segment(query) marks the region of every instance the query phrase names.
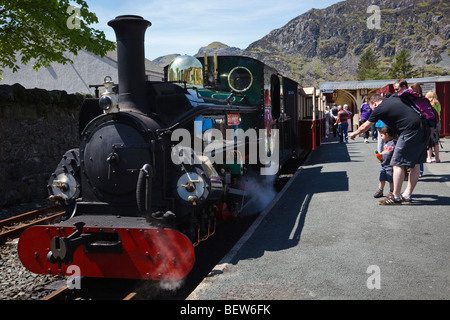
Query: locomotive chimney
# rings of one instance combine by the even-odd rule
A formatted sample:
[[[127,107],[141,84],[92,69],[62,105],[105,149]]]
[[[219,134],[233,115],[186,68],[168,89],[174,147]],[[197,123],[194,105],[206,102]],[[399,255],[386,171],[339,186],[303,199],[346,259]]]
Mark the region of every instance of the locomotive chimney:
[[[146,81],[145,72],[144,37],[146,29],[152,24],[140,16],[130,15],[122,15],[108,22],[108,25],[112,27],[116,33],[117,43],[117,50],[119,85],[119,106],[121,111],[131,111],[143,113],[145,114],[147,109],[145,82]]]

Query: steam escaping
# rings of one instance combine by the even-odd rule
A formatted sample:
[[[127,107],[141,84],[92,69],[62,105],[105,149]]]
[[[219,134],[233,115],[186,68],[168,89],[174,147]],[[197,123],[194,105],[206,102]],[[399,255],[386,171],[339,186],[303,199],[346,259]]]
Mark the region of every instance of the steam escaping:
[[[139,282],[138,286],[134,289],[137,294],[138,299],[142,300],[163,299],[171,299],[178,294],[178,290],[182,289],[185,282],[185,279],[171,281],[169,280],[150,280]]]
[[[168,281],[170,280],[162,280],[158,282],[160,289],[167,291],[176,291],[182,287],[183,287],[185,280],[183,279],[179,279],[181,280]]]
[[[253,215],[259,213],[265,209],[275,197],[277,193],[274,186],[276,175],[266,175],[268,176],[260,175],[262,176],[252,177],[252,176],[245,178],[241,181],[241,185],[245,187],[246,192],[246,196],[245,203],[241,210],[241,215],[246,216]]]

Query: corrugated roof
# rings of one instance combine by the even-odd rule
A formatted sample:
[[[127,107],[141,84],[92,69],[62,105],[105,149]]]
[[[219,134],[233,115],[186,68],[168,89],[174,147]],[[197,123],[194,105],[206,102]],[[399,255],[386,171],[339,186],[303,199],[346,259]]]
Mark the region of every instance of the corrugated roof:
[[[323,82],[319,83],[319,88],[321,91],[338,90],[345,90],[368,89],[376,89],[385,87],[386,85],[393,84],[398,79],[391,79],[387,80],[379,80],[357,81],[333,82]],[[437,76],[439,77],[416,78],[404,79],[409,83],[420,83],[441,82],[450,81],[450,76]]]

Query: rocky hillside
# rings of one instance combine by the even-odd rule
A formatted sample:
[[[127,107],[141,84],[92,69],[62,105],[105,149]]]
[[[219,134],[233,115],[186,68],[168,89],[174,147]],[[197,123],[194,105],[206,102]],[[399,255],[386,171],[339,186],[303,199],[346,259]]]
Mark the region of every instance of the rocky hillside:
[[[195,56],[203,56],[205,52],[209,55],[207,56],[213,55],[217,52],[218,55],[242,55],[243,51],[239,48],[235,47],[230,47],[227,45],[220,42],[214,42],[205,47],[201,47],[198,52]]]
[[[201,47],[195,56],[198,57],[203,57],[205,52],[212,57],[216,53],[223,56],[232,55],[243,55],[243,50],[239,48],[235,47],[229,47],[228,45],[215,41],[204,47]],[[170,54],[168,55],[162,56],[155,59],[152,61],[163,67],[167,65],[177,57],[181,54]]]
[[[395,55],[404,47],[412,53],[412,62],[422,75],[429,76],[450,74],[450,3],[446,0],[347,0],[321,10],[313,9],[294,19],[281,28],[272,31],[266,36],[250,45],[243,53],[266,62],[305,85],[316,85],[321,81],[335,81],[356,80],[356,71],[359,58],[369,47],[380,56],[381,68],[388,69]],[[373,28],[372,20],[367,22],[375,13],[366,11],[371,4],[380,7],[380,20],[379,28]]]
[[[325,9],[313,9],[295,18],[282,27],[272,31],[261,39],[250,44],[248,48],[242,50],[219,42],[214,42],[200,49],[196,56],[203,56],[205,50],[210,56],[216,52],[220,55],[244,55],[253,57],[265,62],[305,86],[317,86],[320,81],[347,81],[356,80],[356,71],[360,56],[369,48],[379,55],[381,69],[387,71],[399,51],[404,48],[410,51],[413,64],[418,72],[418,76],[450,75],[450,2],[445,0],[348,0],[333,5]],[[371,5],[378,6],[380,12],[368,11]],[[379,16],[379,25],[374,21]]]
[[[162,56],[155,59],[152,61],[163,67],[169,64],[174,59],[179,56],[181,55],[179,54],[171,54],[163,56]]]
[[[203,56],[204,52],[213,55],[215,51],[220,55],[246,55],[263,61],[305,86],[317,86],[320,81],[347,81],[356,80],[356,72],[360,56],[370,47],[380,58],[380,68],[387,72],[396,55],[402,48],[411,51],[412,62],[418,72],[418,76],[450,75],[450,2],[445,0],[347,0],[333,5],[325,9],[313,9],[288,22],[285,26],[274,30],[261,39],[254,42],[245,49],[231,47],[219,42],[214,42],[205,47],[200,48],[196,56]],[[380,12],[368,11],[371,5],[378,6]],[[376,25],[376,20],[379,16],[379,25]]]

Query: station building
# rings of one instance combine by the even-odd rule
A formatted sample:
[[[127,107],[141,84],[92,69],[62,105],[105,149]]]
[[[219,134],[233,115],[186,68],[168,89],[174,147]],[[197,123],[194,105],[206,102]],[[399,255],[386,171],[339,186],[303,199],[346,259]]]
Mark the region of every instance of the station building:
[[[349,81],[343,82],[323,82],[319,83],[319,89],[326,97],[327,104],[334,104],[341,105],[348,104],[349,110],[353,114],[352,119],[352,130],[356,130],[359,124],[359,110],[364,102],[366,97],[378,93],[386,94],[387,92],[394,93],[393,84],[397,79],[392,79],[388,80]],[[442,107],[441,112],[441,124],[442,122],[441,137],[450,135],[450,76],[441,76],[437,77],[415,78],[405,79],[409,84],[416,83],[420,83],[424,94],[431,90],[437,92],[438,99]]]

